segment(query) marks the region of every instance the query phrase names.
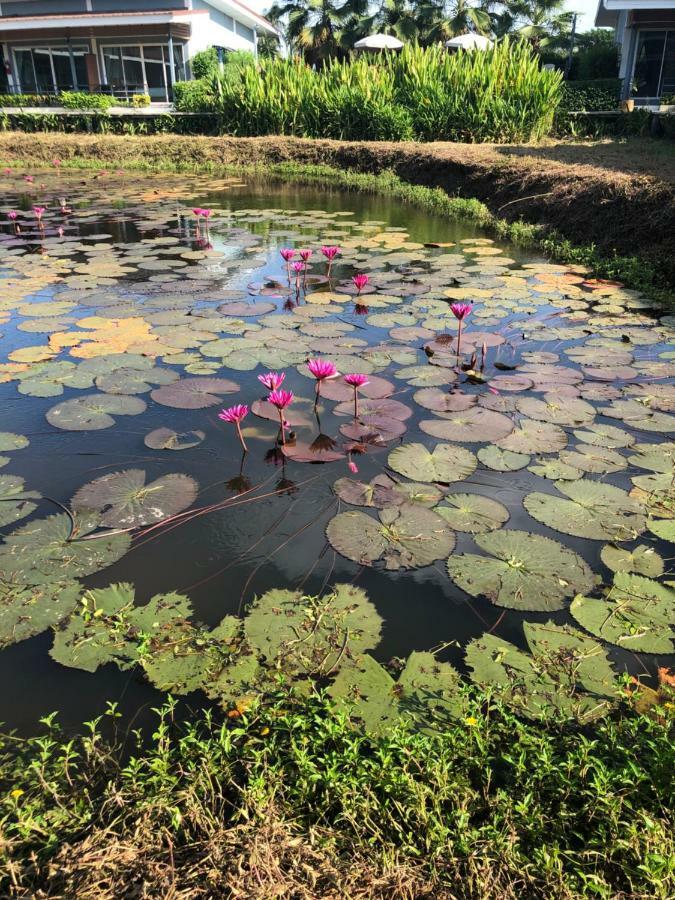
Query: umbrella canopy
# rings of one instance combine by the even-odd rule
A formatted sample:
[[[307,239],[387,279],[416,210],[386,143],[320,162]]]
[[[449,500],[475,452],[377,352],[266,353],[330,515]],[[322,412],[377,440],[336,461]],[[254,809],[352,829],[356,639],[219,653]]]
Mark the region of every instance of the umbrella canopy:
[[[403,46],[403,42],[390,35],[382,34],[372,34],[358,41],[354,44],[354,48],[358,50],[400,50]]]
[[[484,50],[492,45],[492,41],[484,36],[472,33],[464,33],[445,42],[445,47],[451,49],[477,49]]]

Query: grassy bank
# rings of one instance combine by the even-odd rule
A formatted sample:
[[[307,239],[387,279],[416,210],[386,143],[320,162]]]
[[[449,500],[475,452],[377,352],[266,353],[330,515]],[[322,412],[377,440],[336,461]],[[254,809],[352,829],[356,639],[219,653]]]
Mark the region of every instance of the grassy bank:
[[[13,133],[0,135],[0,158],[3,164],[29,166],[49,164],[56,155],[68,166],[134,168],[152,170],[219,172],[227,170],[290,177],[306,181],[334,184],[349,190],[384,192],[452,218],[470,219],[496,235],[543,252],[559,261],[589,265],[598,276],[616,279],[668,302],[675,282],[675,190],[672,184],[654,177],[570,163],[547,157],[544,148],[506,148],[444,144],[353,143],[276,138],[205,138],[166,136],[128,138],[75,135],[28,135]]]
[[[42,737],[21,742],[5,736],[0,743],[3,896],[103,898],[124,897],[412,897],[483,898],[671,897],[675,889],[672,797],[673,745],[667,724],[628,711],[618,720],[580,728],[522,722],[490,698],[470,692],[471,714],[439,735],[414,734],[400,727],[383,739],[366,738],[320,699],[298,701],[281,694],[270,705],[219,720],[208,712],[194,713],[189,724],[176,723],[171,703],[161,710],[149,746],[133,746],[137,737],[114,736],[115,710],[71,738],[61,734],[51,718]]]

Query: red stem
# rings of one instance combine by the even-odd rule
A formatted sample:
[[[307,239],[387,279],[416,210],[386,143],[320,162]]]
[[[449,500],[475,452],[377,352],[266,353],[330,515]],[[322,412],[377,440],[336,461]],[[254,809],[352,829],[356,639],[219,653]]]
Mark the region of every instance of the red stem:
[[[238,436],[244,452],[247,452],[247,446],[245,442],[241,431],[240,422],[235,422],[236,427]]]
[[[278,410],[280,422],[281,434],[282,442],[282,446],[285,445],[285,437],[284,420],[283,411],[280,407]]]

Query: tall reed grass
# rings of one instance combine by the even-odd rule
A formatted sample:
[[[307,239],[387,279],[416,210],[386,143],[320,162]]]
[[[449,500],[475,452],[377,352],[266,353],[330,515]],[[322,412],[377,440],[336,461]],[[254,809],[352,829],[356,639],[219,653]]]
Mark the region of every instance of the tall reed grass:
[[[359,140],[446,140],[472,142],[509,142],[539,139],[550,131],[562,91],[560,73],[541,70],[539,61],[526,43],[504,40],[485,51],[450,54],[439,47],[406,46],[401,53],[332,61],[318,71],[299,60],[267,59],[241,69],[240,78],[227,80],[214,74],[206,92],[200,92],[199,110],[190,101],[193,90],[178,88],[177,106],[187,111],[203,111],[206,107],[220,115],[222,130],[233,135],[252,136],[272,134]]]

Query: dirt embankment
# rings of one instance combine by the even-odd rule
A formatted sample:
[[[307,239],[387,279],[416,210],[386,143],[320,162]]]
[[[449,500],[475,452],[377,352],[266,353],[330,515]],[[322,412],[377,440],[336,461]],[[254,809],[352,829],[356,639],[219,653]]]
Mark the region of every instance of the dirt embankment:
[[[167,136],[122,137],[115,136],[6,133],[0,136],[0,160],[50,163],[55,155],[63,159],[90,158],[105,166],[181,164],[199,166],[270,164],[286,162],[327,165],[375,174],[390,169],[407,182],[442,188],[450,195],[481,199],[495,214],[509,221],[521,220],[553,229],[576,245],[594,244],[604,255],[636,256],[664,271],[670,268],[675,281],[675,151],[649,155],[648,144],[622,146],[614,144],[527,146],[347,142],[276,137],[250,138]]]

